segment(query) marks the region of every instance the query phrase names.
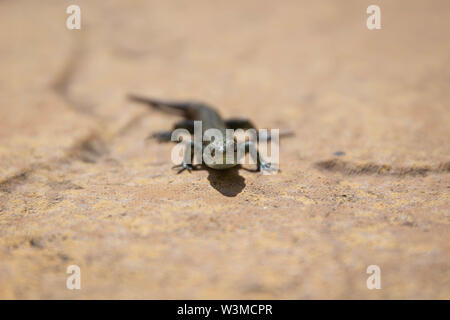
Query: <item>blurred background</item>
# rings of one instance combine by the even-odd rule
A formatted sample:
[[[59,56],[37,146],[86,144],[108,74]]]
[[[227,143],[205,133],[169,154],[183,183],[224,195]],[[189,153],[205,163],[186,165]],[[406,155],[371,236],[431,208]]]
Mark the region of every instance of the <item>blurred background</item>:
[[[42,1],[2,0],[0,10],[0,298],[76,299],[81,298],[220,299],[409,298],[450,298],[449,172],[450,168],[450,3],[446,1],[340,1],[183,1]],[[175,175],[170,158],[172,145],[144,139],[152,132],[171,128],[176,119],[125,100],[129,92],[158,98],[202,100],[215,106],[224,117],[248,117],[259,127],[294,131],[296,136],[280,141],[280,175],[264,176],[243,170],[218,173],[203,171]],[[73,264],[81,266],[82,290],[66,289],[66,267]],[[378,264],[382,274],[382,290],[367,290],[366,267]],[[81,7],[81,30],[66,29],[67,7],[73,3]],[[381,30],[368,30],[366,8],[374,4],[381,7]]]

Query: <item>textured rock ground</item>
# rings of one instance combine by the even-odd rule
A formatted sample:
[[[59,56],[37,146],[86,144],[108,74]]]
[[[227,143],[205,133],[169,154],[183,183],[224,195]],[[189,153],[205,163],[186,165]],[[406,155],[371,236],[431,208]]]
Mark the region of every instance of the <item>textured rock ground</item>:
[[[141,1],[0,1],[0,9],[0,213],[0,298],[365,298],[450,298],[450,196],[450,108],[450,7],[448,1],[378,1],[382,11],[382,30],[370,31],[365,27],[366,9],[373,1]],[[248,116],[261,127],[293,130],[296,136],[281,141],[281,174],[268,177],[242,170],[219,173],[201,171],[176,175],[171,169],[170,154],[172,146],[144,140],[150,132],[169,128],[176,119],[126,101],[127,92],[174,99],[198,98],[217,106],[224,116]],[[65,29],[66,6],[72,2],[82,6],[82,30],[72,31]],[[82,290],[72,291],[65,289],[67,265],[80,265],[82,273]],[[379,265],[382,273],[382,290],[366,289],[367,265]]]

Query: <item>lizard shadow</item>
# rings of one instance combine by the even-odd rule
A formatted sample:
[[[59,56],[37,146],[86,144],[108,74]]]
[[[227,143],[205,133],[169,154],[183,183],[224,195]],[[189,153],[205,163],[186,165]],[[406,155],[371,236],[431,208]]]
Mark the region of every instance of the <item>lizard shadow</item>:
[[[208,168],[206,169],[209,174],[207,179],[212,187],[218,191],[223,195],[227,197],[234,197],[238,195],[246,186],[245,182],[245,178],[239,175],[239,166],[224,170],[216,170]]]

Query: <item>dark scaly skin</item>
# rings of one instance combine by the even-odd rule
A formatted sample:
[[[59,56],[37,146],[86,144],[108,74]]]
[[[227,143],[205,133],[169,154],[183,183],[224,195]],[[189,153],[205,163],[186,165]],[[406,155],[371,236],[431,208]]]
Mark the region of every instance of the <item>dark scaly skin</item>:
[[[202,136],[208,129],[217,129],[222,133],[223,141],[203,141],[202,149],[209,144],[214,143],[215,148],[223,151],[224,155],[227,148],[234,148],[234,163],[210,164],[206,163],[204,164],[213,169],[220,170],[228,169],[238,165],[237,156],[237,147],[234,140],[227,140],[226,133],[226,128],[237,129],[247,129],[254,128],[253,124],[246,119],[231,119],[225,122],[217,111],[211,107],[203,103],[197,102],[176,102],[164,101],[132,95],[128,95],[131,100],[149,105],[154,108],[167,113],[176,114],[182,116],[185,120],[175,124],[174,129],[181,128],[185,128],[193,135],[193,121],[202,121]],[[170,141],[171,135],[170,131],[153,134],[153,137],[161,141]],[[260,159],[259,152],[257,152],[257,170],[265,169],[269,170],[271,165]],[[188,163],[186,159],[182,164],[175,167],[181,167],[179,173],[186,169],[189,171],[194,170],[196,167]],[[250,146],[251,142],[246,142],[244,145],[247,151]],[[193,142],[191,148],[195,147]]]

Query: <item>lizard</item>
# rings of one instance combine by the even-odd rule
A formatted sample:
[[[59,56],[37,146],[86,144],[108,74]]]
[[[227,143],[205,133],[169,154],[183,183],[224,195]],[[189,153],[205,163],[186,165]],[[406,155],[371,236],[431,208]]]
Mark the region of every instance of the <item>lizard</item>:
[[[225,121],[214,108],[206,103],[193,101],[166,101],[129,94],[128,97],[132,101],[145,104],[153,108],[166,113],[182,116],[184,119],[178,122],[173,126],[173,130],[178,129],[184,129],[188,130],[190,134],[194,134],[194,121],[202,121],[202,136],[209,129],[215,129],[220,130],[223,140],[203,141],[200,147],[202,151],[210,144],[212,144],[213,149],[221,151],[225,158],[226,150],[233,147],[234,158],[233,162],[225,161],[221,163],[214,163],[203,162],[207,167],[217,170],[225,170],[234,167],[238,165],[237,156],[238,147],[235,138],[227,138],[226,129],[256,129],[252,122],[248,119],[244,118],[232,118]],[[258,150],[256,150],[256,171],[263,171],[261,170],[273,171],[271,164],[263,160],[260,155]],[[149,137],[157,139],[160,142],[167,142],[171,141],[172,131],[160,131],[153,134]],[[175,166],[172,168],[180,168],[178,174],[186,170],[190,171],[198,169],[185,157],[181,164]],[[245,141],[242,145],[247,153],[250,147],[253,147],[253,141]],[[192,151],[196,147],[195,142],[191,140],[190,145]],[[266,138],[270,140],[270,135]]]

